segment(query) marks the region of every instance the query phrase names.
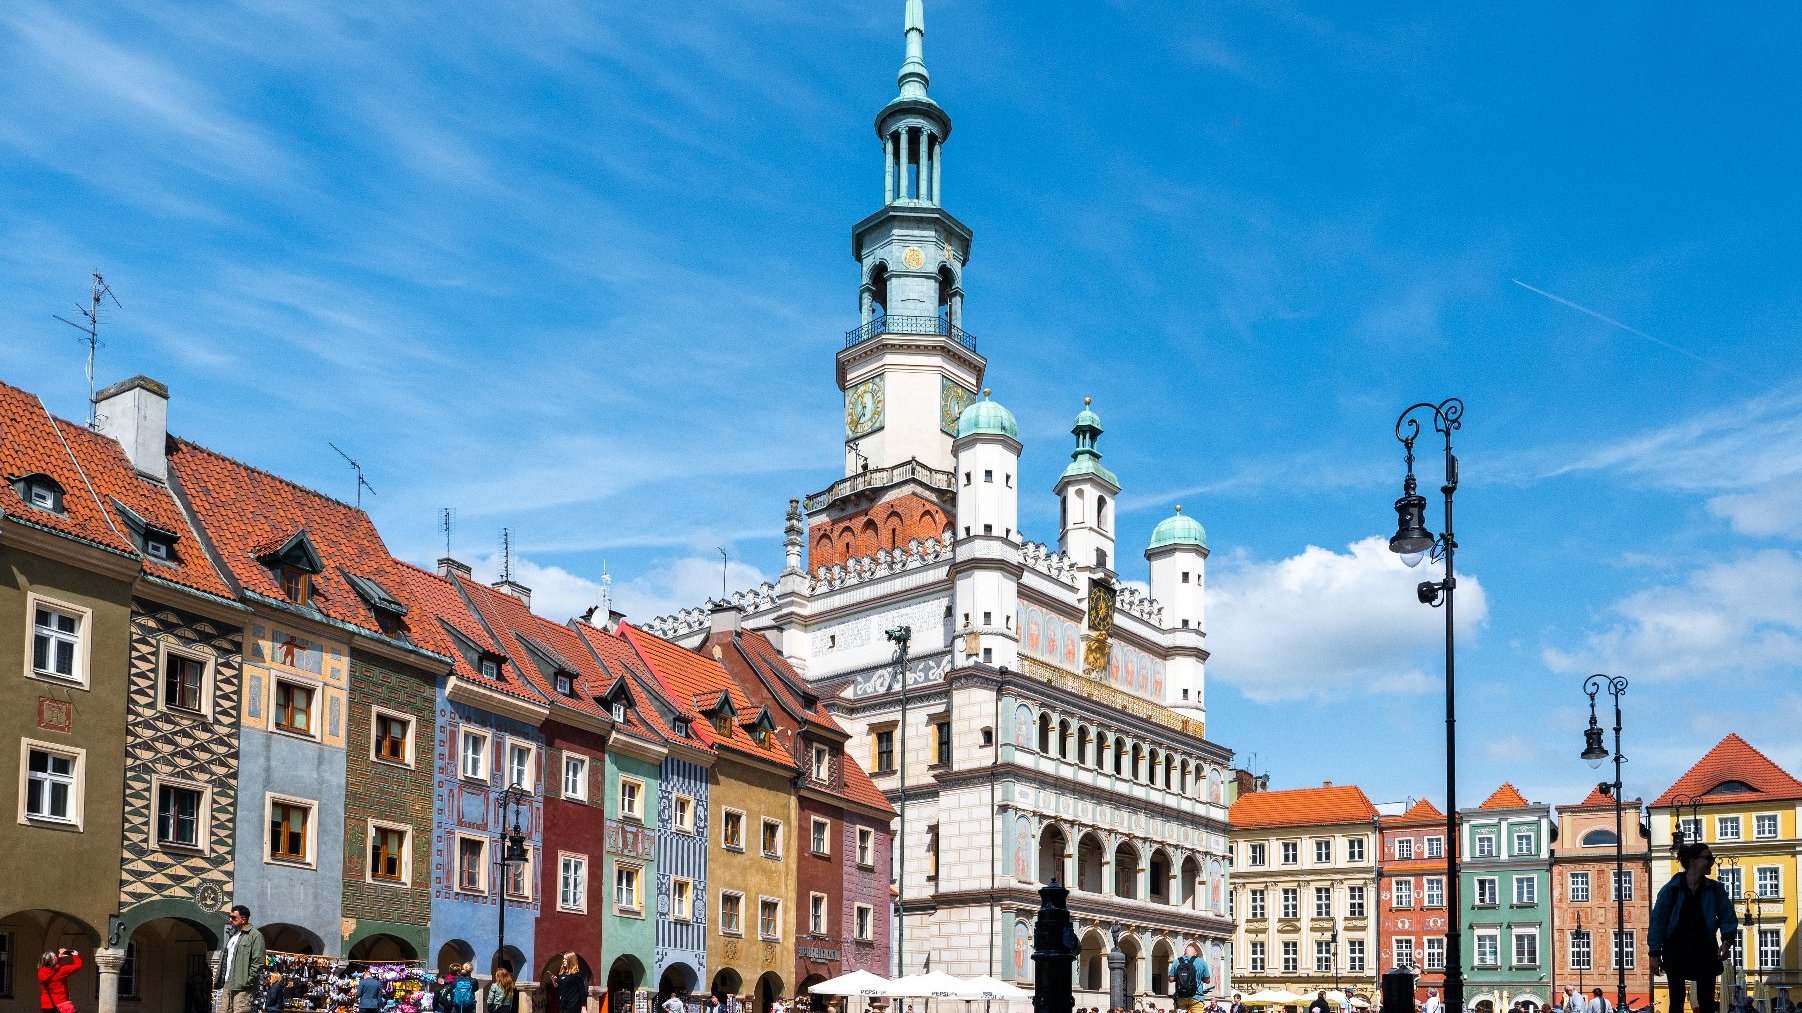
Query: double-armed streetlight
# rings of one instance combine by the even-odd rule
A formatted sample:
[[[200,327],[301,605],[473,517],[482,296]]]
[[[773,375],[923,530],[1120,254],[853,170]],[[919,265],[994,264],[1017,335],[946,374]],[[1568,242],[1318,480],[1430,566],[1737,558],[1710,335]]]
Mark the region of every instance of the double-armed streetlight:
[[[497,946],[494,962],[495,966],[507,966],[510,972],[517,974],[519,969],[512,967],[506,952],[505,934],[507,893],[513,871],[527,863],[525,835],[519,824],[519,810],[528,804],[529,792],[520,785],[512,784],[503,791],[500,798],[500,810],[501,820],[499,858],[501,872],[497,904],[498,911]],[[511,827],[506,826],[511,816]]]
[[[1687,843],[1697,843],[1704,839],[1700,809],[1702,801],[1701,796],[1679,795],[1672,798],[1671,803],[1675,825],[1673,829],[1670,850],[1673,857],[1677,857],[1686,842],[1686,832],[1684,828],[1686,822],[1693,822],[1696,829],[1695,840]]]
[[[1614,780],[1598,785],[1599,789],[1613,796],[1615,812],[1615,851],[1614,896],[1617,910],[1616,929],[1613,939],[1613,959],[1617,974],[1616,1010],[1626,1009],[1626,973],[1622,950],[1625,944],[1624,842],[1622,768],[1625,758],[1621,750],[1622,714],[1620,700],[1628,685],[1626,677],[1598,674],[1587,677],[1583,684],[1590,706],[1589,724],[1584,733],[1585,747],[1580,755],[1594,770],[1611,757],[1614,765]],[[1598,694],[1605,688],[1609,691],[1614,705],[1613,750],[1604,745],[1604,730],[1598,723],[1596,708]]]
[[[1452,433],[1461,428],[1463,401],[1454,397],[1438,403],[1421,402],[1407,408],[1396,420],[1395,435],[1405,448],[1406,472],[1402,497],[1394,502],[1399,524],[1388,546],[1411,568],[1427,558],[1444,562],[1444,575],[1440,581],[1423,581],[1416,586],[1420,603],[1443,608],[1445,617],[1446,803],[1447,952],[1444,980],[1446,1009],[1458,1013],[1464,1010],[1464,981],[1462,971],[1455,758],[1455,719],[1454,556],[1457,545],[1453,532],[1453,499],[1458,483],[1458,462],[1452,447]],[[1436,535],[1426,527],[1427,499],[1418,493],[1414,469],[1414,445],[1423,428],[1415,415],[1430,415],[1434,432],[1443,437],[1445,481],[1442,487],[1444,530]]]

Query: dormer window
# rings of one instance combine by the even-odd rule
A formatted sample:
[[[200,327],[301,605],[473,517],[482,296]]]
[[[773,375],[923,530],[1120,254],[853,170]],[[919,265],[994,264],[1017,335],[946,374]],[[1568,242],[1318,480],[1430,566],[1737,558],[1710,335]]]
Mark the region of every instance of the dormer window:
[[[572,696],[574,691],[573,680],[570,674],[565,672],[557,672],[555,675],[555,686],[558,693],[565,696]]]
[[[715,732],[723,736],[730,736],[732,728],[731,716],[723,712],[713,714],[712,723]]]
[[[678,737],[685,738],[691,737],[690,721],[682,718],[675,719],[673,727],[675,732]]]
[[[172,561],[173,551],[172,546],[166,541],[158,537],[152,536],[146,536],[144,540],[144,550],[146,555],[153,559],[164,562]]]
[[[496,681],[500,679],[499,659],[489,656],[485,656],[480,659],[479,668],[481,675],[485,678]]]
[[[28,505],[36,509],[57,513],[63,513],[63,490],[60,484],[48,475],[37,473],[23,476],[14,480],[12,484],[15,490]]]
[[[305,529],[300,529],[279,542],[272,541],[256,553],[257,558],[269,566],[285,598],[298,605],[308,605],[312,589],[310,577],[324,570],[323,560],[312,545]]]
[[[310,575],[295,567],[283,566],[278,573],[283,594],[290,601],[299,605],[308,605],[310,598]]]
[[[374,579],[340,570],[347,582],[381,620],[397,622],[406,616],[409,611],[408,607],[388,592],[386,588]]]
[[[752,738],[757,745],[763,748],[769,748],[770,744],[770,732],[768,728],[760,726],[752,729]]]
[[[624,702],[617,701],[612,704],[611,709],[612,718],[616,722],[622,722],[626,720],[626,706]]]

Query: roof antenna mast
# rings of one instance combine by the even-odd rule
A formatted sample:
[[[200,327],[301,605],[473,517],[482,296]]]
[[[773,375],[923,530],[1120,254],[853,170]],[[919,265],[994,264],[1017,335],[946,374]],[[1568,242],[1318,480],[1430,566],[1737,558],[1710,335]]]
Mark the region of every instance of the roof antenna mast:
[[[722,558],[722,600],[726,599],[729,595],[728,588],[728,577],[729,555],[725,547],[716,547]]]
[[[361,510],[361,496],[364,489],[368,489],[373,496],[377,491],[366,481],[361,464],[328,440],[328,445],[349,463],[356,473],[356,507]]]
[[[439,525],[443,533],[445,544],[445,558],[451,558],[451,541],[455,510],[449,506],[440,508],[440,516]]]
[[[77,303],[77,310],[84,322],[78,322],[59,315],[54,318],[84,333],[81,342],[87,346],[86,371],[89,393],[89,429],[94,428],[97,423],[95,399],[95,361],[97,349],[105,345],[98,337],[101,306],[106,299],[111,299],[116,308],[123,308],[100,272],[96,269],[92,274],[93,281],[89,304],[84,307]]]
[[[513,577],[511,565],[511,543],[510,528],[504,527],[501,532],[501,553],[500,580],[504,582],[511,582]]]

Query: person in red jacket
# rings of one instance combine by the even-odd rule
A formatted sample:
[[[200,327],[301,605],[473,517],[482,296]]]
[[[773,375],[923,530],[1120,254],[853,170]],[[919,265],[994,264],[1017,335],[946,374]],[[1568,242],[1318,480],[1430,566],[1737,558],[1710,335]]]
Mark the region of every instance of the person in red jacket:
[[[79,953],[69,948],[64,948],[43,954],[37,978],[40,986],[40,1010],[61,1013],[74,1013],[75,1006],[68,996],[67,979],[83,967]]]

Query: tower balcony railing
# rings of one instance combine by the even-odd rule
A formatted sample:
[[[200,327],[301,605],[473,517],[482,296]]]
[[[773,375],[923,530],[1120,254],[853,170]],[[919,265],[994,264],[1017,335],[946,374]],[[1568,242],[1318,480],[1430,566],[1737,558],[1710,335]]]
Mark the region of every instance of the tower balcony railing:
[[[977,351],[976,338],[946,318],[941,316],[907,315],[890,314],[873,319],[847,332],[845,345],[847,349],[882,334],[931,335],[950,337],[972,352]]]
[[[825,490],[807,497],[804,504],[805,511],[812,512],[824,509],[832,503],[849,495],[871,489],[880,489],[911,479],[936,490],[948,492],[955,488],[953,472],[933,469],[911,457],[907,462],[883,468],[863,470],[839,480]]]

